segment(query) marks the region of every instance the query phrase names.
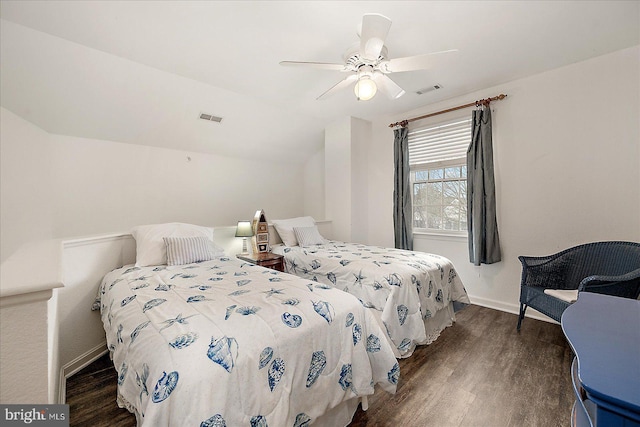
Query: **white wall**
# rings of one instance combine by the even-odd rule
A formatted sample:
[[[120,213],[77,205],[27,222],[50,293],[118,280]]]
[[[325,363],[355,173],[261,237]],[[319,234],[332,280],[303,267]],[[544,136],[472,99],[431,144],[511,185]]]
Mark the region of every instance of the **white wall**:
[[[53,236],[53,229],[50,163],[51,151],[48,134],[35,126],[21,119],[4,108],[0,108],[0,230],[0,257],[3,262],[22,245],[28,242],[48,239]]]
[[[351,178],[352,174],[351,167],[351,117],[346,117],[329,125],[325,130],[325,172],[324,176],[325,184],[325,208],[326,218],[332,220],[333,238],[347,241],[351,238]]]
[[[68,237],[125,231],[136,225],[172,221],[186,222],[210,226],[234,226],[238,220],[251,220],[257,209],[264,209],[268,218],[302,215],[304,211],[303,200],[304,178],[302,166],[297,164],[244,160],[220,156],[106,141],[47,134],[3,108],[2,113],[2,247],[4,258],[28,240]]]
[[[0,384],[0,403],[5,404],[43,404],[51,402],[47,393],[48,389],[49,373],[47,367],[47,299],[5,307],[0,304],[0,355],[2,363],[0,369],[2,380]]]
[[[362,242],[367,240],[368,218],[369,214],[366,210],[369,184],[367,180],[367,152],[370,148],[371,134],[371,123],[355,117],[346,117],[329,125],[325,130],[325,169],[324,173],[325,187],[325,206],[326,218],[332,221],[333,239],[345,241]]]
[[[352,228],[350,241],[357,242],[361,242],[366,241],[370,214],[366,209],[369,192],[369,185],[367,177],[367,173],[368,163],[367,159],[372,133],[372,126],[371,122],[351,117],[351,169],[352,173],[350,182],[351,186],[351,220]]]
[[[315,154],[305,163],[304,172],[304,214],[314,217],[314,219],[319,220],[326,218],[325,211],[325,184],[324,180],[325,162],[325,157],[324,148]],[[269,219],[279,219],[274,216]]]
[[[435,104],[398,116],[381,118],[373,123],[372,149],[369,156],[369,244],[393,245],[392,197],[393,193],[393,133],[388,124],[504,93],[508,95],[506,99],[492,104],[494,152],[498,220],[503,256],[501,263],[476,267],[468,263],[467,239],[417,236],[415,249],[443,254],[454,262],[473,302],[511,311],[517,310],[521,268],[516,256],[550,254],[577,244],[601,240],[640,240],[640,47],[628,49]],[[460,111],[429,118],[431,123],[454,117]]]
[[[58,235],[74,235],[122,229],[133,225],[154,222],[179,221],[213,226],[234,225],[239,220],[251,220],[258,209],[264,209],[268,217],[280,216],[288,213],[303,214],[303,181],[302,168],[296,165],[260,162],[203,154],[76,138],[54,137],[57,147],[53,156],[57,166],[55,176],[56,187],[64,190],[59,195],[58,204],[64,206],[66,213],[56,212],[55,231]]]

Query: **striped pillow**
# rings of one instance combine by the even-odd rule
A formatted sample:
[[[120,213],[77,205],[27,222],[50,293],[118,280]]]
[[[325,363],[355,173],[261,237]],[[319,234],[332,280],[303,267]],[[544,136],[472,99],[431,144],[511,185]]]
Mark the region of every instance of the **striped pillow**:
[[[212,243],[207,237],[201,236],[196,237],[164,237],[167,257],[167,266],[180,265],[210,260],[220,255],[214,252]]]
[[[325,239],[321,236],[316,226],[310,227],[292,227],[299,245],[300,246],[320,245],[325,243]]]

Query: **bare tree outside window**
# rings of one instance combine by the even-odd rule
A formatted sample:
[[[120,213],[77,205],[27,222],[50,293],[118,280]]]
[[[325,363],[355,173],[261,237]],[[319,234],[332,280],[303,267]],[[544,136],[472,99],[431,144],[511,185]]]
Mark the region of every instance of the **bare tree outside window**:
[[[413,224],[414,228],[459,231],[466,231],[467,227],[466,190],[466,165],[430,168],[423,170],[412,171],[414,217]]]

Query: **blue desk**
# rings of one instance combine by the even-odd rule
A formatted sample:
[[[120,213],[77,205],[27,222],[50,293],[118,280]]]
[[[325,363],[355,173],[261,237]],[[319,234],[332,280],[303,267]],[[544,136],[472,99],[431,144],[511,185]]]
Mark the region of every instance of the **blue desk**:
[[[563,330],[576,356],[573,369],[574,388],[577,398],[573,413],[573,426],[640,427],[640,301],[592,293],[582,292],[575,303],[568,307],[563,314],[561,321]]]

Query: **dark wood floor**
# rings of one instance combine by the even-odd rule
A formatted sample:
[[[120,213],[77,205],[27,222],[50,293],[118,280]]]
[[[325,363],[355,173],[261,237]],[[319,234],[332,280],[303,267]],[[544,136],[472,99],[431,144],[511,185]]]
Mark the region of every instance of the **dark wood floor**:
[[[396,395],[391,395],[379,390],[369,398],[369,408],[366,412],[358,409],[350,426],[357,427],[368,426],[441,427],[454,426],[495,427],[506,426],[529,427],[570,426],[570,412],[574,400],[570,377],[570,367],[572,354],[559,325],[525,318],[520,334],[516,332],[517,316],[477,306],[469,306],[457,314],[457,322],[445,331],[434,344],[419,347],[410,358],[400,360],[401,374]],[[70,406],[70,426],[131,427],[136,425],[134,416],[116,405],[116,373],[106,355],[67,380],[67,402]]]

